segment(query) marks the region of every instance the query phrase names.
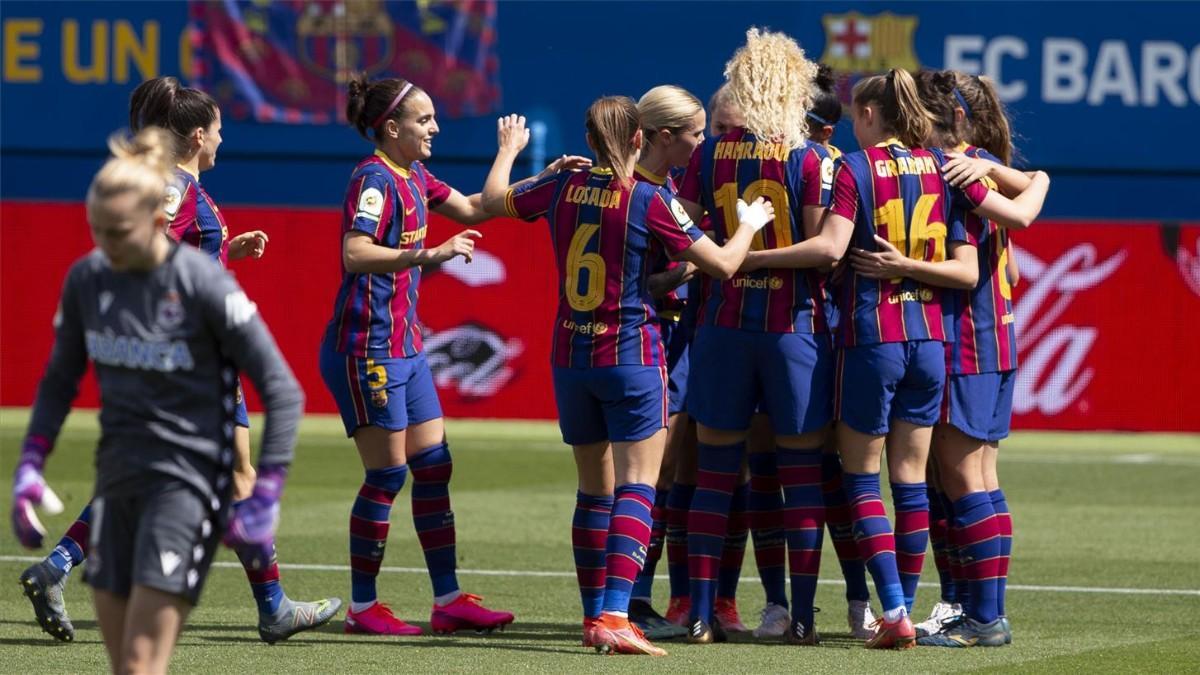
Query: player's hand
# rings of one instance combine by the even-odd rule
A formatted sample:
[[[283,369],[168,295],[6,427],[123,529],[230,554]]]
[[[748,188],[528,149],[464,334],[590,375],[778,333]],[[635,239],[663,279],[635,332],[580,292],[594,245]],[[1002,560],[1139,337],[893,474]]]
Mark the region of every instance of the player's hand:
[[[760,197],[749,205],[743,200],[739,199],[737,203],[737,215],[740,223],[749,227],[755,232],[761,230],[767,223],[772,221],[774,217],[774,206]]]
[[[43,474],[44,461],[50,450],[48,439],[38,436],[29,436],[24,442],[21,455],[14,473],[11,519],[15,536],[24,547],[34,549],[42,546],[46,531],[37,514],[38,506],[50,514],[62,513],[63,503],[46,483]]]
[[[258,470],[258,475],[253,492],[249,498],[234,503],[231,517],[224,538],[224,543],[232,548],[248,544],[262,544],[271,540],[274,536],[279,519],[280,507],[279,503],[287,473],[287,468],[282,466],[261,466]]]
[[[526,126],[526,117],[515,114],[499,117],[497,131],[499,151],[509,151],[513,153],[518,153],[526,147],[530,138],[530,132]]]
[[[483,237],[482,233],[475,230],[469,229],[461,232],[437,247],[437,262],[445,262],[457,256],[463,256],[468,264],[472,261],[475,244],[474,240]]]
[[[855,272],[864,277],[874,279],[891,279],[907,276],[907,266],[910,260],[888,241],[878,236],[873,237],[880,251],[872,252],[856,248],[850,249],[850,263]]]
[[[593,163],[591,159],[583,156],[569,155],[563,155],[552,162],[539,174],[538,178],[540,179],[550,175],[566,171],[578,171],[590,169]]]
[[[248,257],[261,258],[265,251],[269,238],[265,232],[257,230],[238,235],[230,240],[229,251],[229,258],[234,260]]]
[[[944,177],[947,182],[956,187],[963,187],[988,176],[994,163],[986,159],[970,157],[960,153],[945,153],[948,160],[942,168]]]

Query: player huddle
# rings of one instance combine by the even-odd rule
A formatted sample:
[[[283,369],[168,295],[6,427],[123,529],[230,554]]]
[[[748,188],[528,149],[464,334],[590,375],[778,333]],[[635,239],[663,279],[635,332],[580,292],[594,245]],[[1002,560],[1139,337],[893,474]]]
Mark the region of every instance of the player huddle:
[[[1031,224],[1049,188],[1046,174],[1012,171],[1010,127],[988,81],[954,72],[894,70],[856,83],[850,110],[860,151],[844,155],[827,143],[842,115],[831,72],[815,64],[785,35],[751,29],[707,111],[693,95],[675,86],[654,87],[639,100],[603,96],[586,111],[586,141],[596,160],[564,155],[535,177],[511,184],[511,166],[530,138],[522,116],[499,119],[497,157],[480,194],[462,195],[425,169],[438,128],[433,102],[421,89],[400,79],[350,82],[346,118],[376,149],[354,168],[343,208],[342,281],[319,353],[320,369],[365,470],[350,517],[351,598],[346,633],[420,635],[375,596],[392,503],[411,476],[413,517],[435,595],[429,624],[436,632],[503,627],[514,619],[459,589],[449,485],[453,464],[416,313],[421,266],[472,255],[479,231],[468,229],[434,248],[424,246],[429,210],[469,226],[500,215],[550,223],[560,302],[553,328],[553,383],[563,438],[573,448],[579,483],[571,534],[583,610],[583,644],[607,653],[665,655],[650,639],[680,637],[707,644],[744,630],[734,598],[749,532],[767,604],[754,636],[817,645],[813,603],[826,524],[846,581],[849,629],[870,648],[1001,646],[1012,640],[1003,600],[1012,525],[996,473],[997,443],[1008,434],[1017,356],[1010,291],[1017,278],[1006,231]],[[301,404],[297,386],[251,303],[221,268],[226,258],[262,256],[268,237],[256,231],[229,239],[221,215],[198,182],[220,145],[220,111],[208,96],[163,77],[140,85],[131,102],[132,141],[113,140],[114,155],[92,182],[87,209],[98,248],[71,268],[56,321],[56,340],[14,479],[13,522],[22,544],[39,547],[44,534],[33,506],[54,506],[41,472],[89,358],[94,362],[103,398],[95,498],[47,559],[21,575],[43,629],[62,640],[74,635],[61,596],[67,573],[87,556],[99,622],[115,670],[163,670],[188,609],[196,602],[219,536],[238,551],[260,610],[260,636],[270,643],[332,619],[341,601],[293,602],[280,587],[273,537]],[[941,578],[941,597],[929,619],[915,627],[909,616],[930,539]],[[267,415],[257,471],[252,469],[238,371],[262,393]],[[649,603],[653,572],[666,549],[671,601],[664,618]],[[885,448],[896,527],[885,516],[879,479]],[[872,613],[866,572],[873,578],[881,616]]]

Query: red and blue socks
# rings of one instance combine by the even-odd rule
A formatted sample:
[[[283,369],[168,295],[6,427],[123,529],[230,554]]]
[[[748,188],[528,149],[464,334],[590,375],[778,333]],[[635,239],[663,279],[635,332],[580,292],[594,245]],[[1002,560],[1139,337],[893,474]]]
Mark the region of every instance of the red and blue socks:
[[[787,544],[783,527],[783,501],[775,452],[749,453],[750,486],[747,509],[757,567],[768,603],[788,607],[786,586],[787,576],[786,560]]]
[[[990,492],[990,497],[996,517],[999,531],[1000,543],[998,571],[997,607],[999,616],[1006,616],[1005,599],[1008,571],[1011,555],[1013,528],[1011,516],[1004,493],[999,488]]]
[[[716,594],[717,598],[735,599],[744,560],[744,555],[749,533],[747,507],[749,489],[747,484],[737,486],[732,494],[725,541],[722,551]]]
[[[689,593],[688,550],[688,516],[696,486],[686,484],[674,483],[667,496],[666,507],[667,511],[666,540],[670,594],[671,598],[687,597]]]
[[[935,564],[939,579],[940,600],[951,605],[957,602],[956,584],[951,572],[950,562],[951,556],[949,533],[952,518],[943,506],[942,496],[937,492],[933,486],[929,486],[926,491],[930,507],[929,526],[929,532],[930,544],[933,551]]]
[[[715,588],[728,529],[729,511],[733,493],[739,480],[745,443],[741,442],[729,445],[712,445],[700,442],[698,446],[698,461],[697,484],[688,516],[688,533],[687,538],[692,619],[700,619],[711,624]]]
[[[991,495],[987,492],[982,491],[967,494],[953,503],[955,538],[961,556],[963,573],[969,584],[969,593],[963,612],[980,623],[992,623],[998,616],[998,582],[1001,554],[1001,537],[998,519],[994,510]]]
[[[82,563],[86,559],[91,528],[91,503],[89,502],[66,532],[46,559],[65,576],[76,566]]]
[[[879,474],[860,474],[843,472],[844,489],[849,502],[854,525],[854,533],[860,556],[874,579],[877,594],[885,614],[905,610],[905,599],[896,561],[896,545],[891,526],[887,518],[881,496]]]
[[[892,482],[891,486],[895,517],[895,541],[897,566],[904,593],[906,610],[911,614],[928,544],[929,516],[929,503],[926,483],[898,483]]]
[[[403,486],[408,473],[408,466],[402,465],[366,471],[364,481],[352,508],[350,519],[350,557],[352,592],[352,611],[363,611],[376,601],[376,578],[383,559],[389,528],[390,510],[397,494]]]
[[[631,598],[648,601],[652,598],[653,583],[658,563],[661,558],[664,546],[666,527],[668,490],[656,490],[654,502],[651,513],[652,521],[649,545],[648,544],[645,563],[634,585]]]
[[[595,618],[600,616],[605,593],[607,540],[615,497],[606,495],[595,496],[577,492],[577,500],[572,523],[572,541],[574,558],[584,618]]]
[[[606,573],[602,610],[606,612],[627,613],[634,581],[644,565],[646,548],[649,541],[652,522],[651,512],[655,498],[655,488],[651,485],[635,483],[618,486],[615,491],[605,551]]]
[[[822,491],[822,457],[820,448],[806,449],[780,448],[776,450],[779,481],[782,488],[784,508],[784,526],[788,547],[789,568],[792,595],[791,610],[792,619],[812,629],[813,624],[813,610],[824,530],[825,509]]]
[[[274,541],[272,540],[261,544],[247,544],[236,547],[235,551],[244,569],[260,614],[266,616],[275,616],[286,596],[281,586]]]
[[[456,533],[454,515],[451,508],[448,484],[451,478],[453,465],[447,444],[443,442],[408,458],[408,466],[412,476],[412,515],[415,529],[422,547],[436,602],[441,605],[453,600],[459,590],[456,574]]]
[[[843,485],[841,461],[836,453],[824,452],[821,459],[821,475],[826,524],[841,567],[843,578],[846,584],[846,597],[848,601],[869,601],[870,597],[866,579],[866,568],[859,554],[854,537],[852,516]]]

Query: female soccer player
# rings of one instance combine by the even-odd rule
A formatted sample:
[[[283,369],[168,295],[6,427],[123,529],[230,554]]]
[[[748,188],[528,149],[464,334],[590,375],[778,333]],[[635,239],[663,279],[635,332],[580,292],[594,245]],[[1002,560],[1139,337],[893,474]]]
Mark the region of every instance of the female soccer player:
[[[397,619],[387,605],[376,600],[376,579],[385,551],[392,503],[411,470],[413,518],[432,583],[434,599],[430,622],[433,632],[452,632],[462,629],[489,630],[512,623],[513,614],[483,607],[481,597],[461,592],[457,579],[455,525],[447,487],[453,470],[440,405],[424,352],[416,308],[422,265],[445,262],[459,255],[470,261],[478,231],[467,229],[434,248],[424,247],[429,209],[466,225],[481,222],[489,217],[479,206],[479,195],[465,196],[434,177],[421,162],[431,156],[433,139],[439,131],[432,99],[412,83],[393,78],[371,82],[360,76],[349,83],[346,118],[376,149],[355,167],[345,198],[341,251],[343,278],[320,350],[320,371],[340,410],[347,436],[353,438],[366,474],[350,516],[351,607],[346,616],[345,632],[381,635],[420,635],[421,629]]]
[[[711,276],[728,279],[742,262],[754,233],[769,220],[771,209],[760,200],[751,206],[735,202],[742,223],[724,248],[701,235],[669,190],[632,178],[644,137],[636,104],[626,97],[604,97],[593,103],[586,116],[587,144],[597,155],[597,167],[588,172],[562,172],[514,189],[506,189],[513,160],[529,140],[523,117],[511,116],[499,120],[499,151],[484,188],[484,204],[491,212],[529,219],[548,215],[559,274],[560,299],[552,354],[555,392],[564,441],[573,446],[580,481],[572,533],[584,612],[584,643],[600,651],[663,656],[627,618],[630,595],[649,537],[651,508],[666,435],[666,360],[646,276],[650,249],[661,246],[670,257],[686,259]]]
[[[652,640],[679,637],[687,633],[685,629],[669,622],[655,611],[651,604],[653,577],[663,550],[668,498],[672,492],[677,457],[686,444],[689,424],[685,405],[689,347],[694,329],[689,309],[691,280],[696,277],[697,267],[688,261],[672,261],[661,248],[654,247],[648,282],[666,354],[668,381],[668,430],[652,513],[651,537],[643,567],[634,585],[629,608],[629,617]],[[637,103],[645,144],[634,170],[634,179],[667,189],[673,195],[677,190],[670,173],[686,166],[692,152],[703,139],[706,126],[706,114],[698,99],[682,88],[670,84],[651,88]],[[682,486],[676,493],[683,493],[687,486]]]
[[[999,441],[1008,436],[1017,357],[1009,272],[1007,230],[978,215],[968,214],[964,222],[969,239],[979,247],[979,281],[973,289],[948,294],[948,312],[953,329],[947,351],[947,381],[939,423],[935,428],[932,448],[949,536],[950,557],[955,559],[951,589],[943,582],[943,599],[935,606],[929,622],[917,627],[920,644],[951,647],[1000,646],[1012,639],[1005,622],[1000,619],[999,587],[1005,560],[1003,520],[996,507],[1005,503],[996,480],[995,457]],[[948,71],[923,71],[917,78],[919,93],[934,116],[933,132],[927,144],[984,161],[982,175],[994,173],[1022,190],[1030,181],[1023,173],[1005,168],[1012,149],[1008,123],[995,91],[982,79]],[[1004,159],[966,142],[971,135],[987,138]],[[946,599],[962,603],[957,612],[946,612]],[[967,592],[958,598],[958,587]]]
[[[788,543],[793,598],[789,641],[815,645],[812,607],[823,525],[820,484],[820,449],[830,417],[832,363],[823,310],[823,283],[814,273],[761,259],[759,255],[803,239],[805,218],[815,224],[827,199],[832,163],[823,147],[806,139],[805,112],[811,107],[815,68],[796,43],[785,35],[749,30],[746,43],[725,66],[730,95],[744,117],[745,125],[704,143],[693,156],[679,193],[681,200],[693,219],[708,211],[718,242],[731,235],[735,200],[766,196],[776,207],[772,228],[765,229],[740,272],[729,280],[711,281],[692,350],[692,358],[706,367],[693,370],[689,383],[689,413],[698,421],[699,479],[689,518],[689,557],[691,577],[691,642],[722,640],[723,636],[713,623],[713,583],[732,495],[738,481],[751,420],[759,403],[770,418],[785,505],[784,526]]]
[[[830,436],[823,449],[821,470],[826,522],[846,584],[847,622],[852,635],[856,638],[865,640],[873,635],[875,617],[870,607],[865,565],[858,553],[853,534],[852,521],[843,486],[841,461],[837,452],[836,439]],[[807,113],[810,138],[824,146],[835,161],[843,154],[831,141],[836,126],[843,116],[842,104],[836,90],[836,80],[833,70],[827,65],[820,63],[815,81],[813,108]],[[828,282],[831,292],[826,299],[826,314],[830,332],[836,336],[839,318],[832,298],[837,282],[844,273],[844,267],[840,274],[831,274]]]
[[[232,490],[234,395],[237,372],[246,373],[262,396],[267,414],[253,494],[234,508],[225,541],[235,544],[262,543],[272,539],[303,402],[299,387],[254,307],[230,276],[198,250],[173,244],[165,234],[167,189],[174,179],[170,136],[160,129],[145,129],[132,142],[116,137],[109,141],[113,155],[94,177],[87,195],[88,218],[97,249],[71,266],[55,320],[55,344],[39,389],[14,485],[18,494],[23,484],[39,483],[50,440],[59,433],[89,359],[94,363],[101,394],[101,440],[97,452],[88,582],[93,586],[97,618],[114,672],[165,672],[177,637],[190,608],[196,604],[225,523]]]
[[[945,377],[941,287],[972,288],[978,280],[975,247],[968,244],[961,223],[961,210],[966,207],[986,217],[1018,227],[1034,220],[1045,195],[1045,178],[1012,202],[976,182],[962,191],[949,191],[940,174],[941,152],[918,149],[930,133],[931,115],[919,101],[914,80],[907,72],[893,69],[885,76],[868,77],[856,84],[852,109],[856,139],[864,150],[845,156],[835,176],[834,196],[817,237],[784,253],[797,262],[830,264],[840,258],[853,241],[855,248],[854,273],[839,291],[839,357],[837,381],[838,444],[860,552],[874,578],[884,614],[875,635],[866,643],[869,648],[908,648],[915,644],[915,632],[908,616],[926,546],[928,509],[924,480],[931,429],[936,419]],[[894,536],[882,509],[878,472],[885,440],[899,535]]]
[[[196,247],[224,266],[228,260],[262,257],[268,238],[262,230],[247,232],[230,238],[222,214],[198,181],[200,173],[213,168],[221,141],[221,113],[215,101],[203,91],[182,86],[174,76],[150,79],[137,87],[131,97],[129,117],[133,132],[154,125],[171,133],[171,151],[175,159],[174,181],[167,186],[165,211],[169,222],[168,234],[175,240]],[[328,622],[342,605],[337,597],[313,602],[295,602],[282,589],[273,540],[259,544],[246,544],[235,550],[248,578],[259,612],[258,630],[262,641],[273,643]],[[59,640],[72,641],[74,632],[61,594],[71,569],[86,559],[91,516],[90,503],[45,560],[27,569],[21,578],[22,586],[33,605],[38,620],[45,631]],[[237,390],[234,435],[234,501],[248,498],[255,483],[255,471],[251,462],[249,420],[240,384]]]

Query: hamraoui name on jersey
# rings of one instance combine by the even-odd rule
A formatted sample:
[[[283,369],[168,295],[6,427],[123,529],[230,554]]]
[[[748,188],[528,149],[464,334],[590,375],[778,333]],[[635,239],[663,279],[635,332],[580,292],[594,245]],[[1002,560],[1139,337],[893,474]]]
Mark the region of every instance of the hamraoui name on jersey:
[[[1109,38],[1095,45],[1070,37],[1046,37],[1041,42],[1040,99],[1046,104],[1080,104],[1099,106],[1115,101],[1125,106],[1153,107],[1163,105],[1178,107],[1200,104],[1200,44],[1190,46],[1167,40],[1129,41]],[[995,82],[998,95],[1006,102],[1020,101],[1032,93],[1028,82],[1012,74],[1038,45],[1018,36],[949,35],[945,37],[943,67],[971,74],[985,75]]]
[[[179,370],[191,371],[194,367],[194,360],[186,342],[182,340],[148,340],[136,337],[92,330],[86,330],[85,335],[86,348],[90,358],[98,364],[135,369],[168,372]]]

